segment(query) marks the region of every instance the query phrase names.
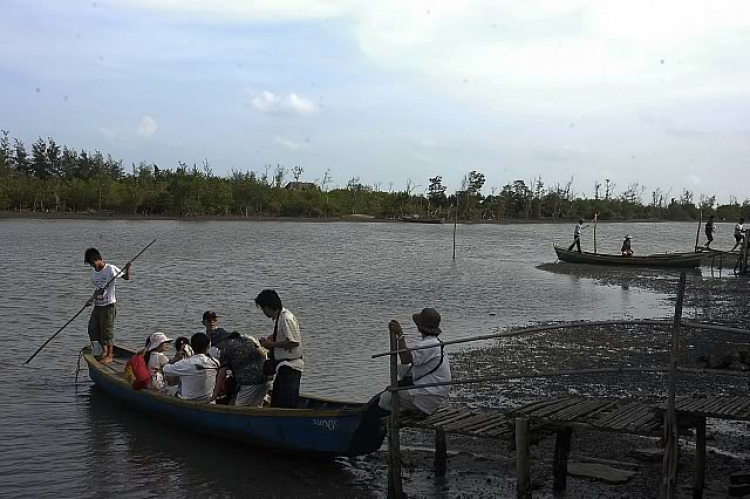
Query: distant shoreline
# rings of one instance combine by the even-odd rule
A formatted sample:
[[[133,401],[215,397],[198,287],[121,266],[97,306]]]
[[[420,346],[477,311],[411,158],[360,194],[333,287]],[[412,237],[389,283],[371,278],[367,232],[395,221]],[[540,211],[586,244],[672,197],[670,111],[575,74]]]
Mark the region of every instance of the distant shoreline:
[[[51,220],[107,220],[130,221],[182,221],[191,222],[220,221],[235,222],[239,221],[248,222],[278,222],[333,223],[347,222],[366,223],[402,223],[399,219],[378,218],[370,215],[357,215],[342,217],[314,218],[306,217],[245,217],[237,215],[221,216],[195,216],[181,217],[162,215],[148,215],[150,216],[116,213],[111,213],[35,212],[0,211],[0,219],[28,219]],[[466,225],[486,224],[503,225],[534,224],[559,224],[566,225],[576,223],[574,219],[551,220],[527,219],[502,219],[500,220],[459,220],[457,224]],[[689,220],[682,221],[655,219],[631,219],[625,220],[620,219],[616,220],[602,220],[598,222],[603,224],[616,223],[642,223],[697,222]],[[446,219],[443,225],[450,225],[453,221]],[[590,219],[587,223],[591,223]]]

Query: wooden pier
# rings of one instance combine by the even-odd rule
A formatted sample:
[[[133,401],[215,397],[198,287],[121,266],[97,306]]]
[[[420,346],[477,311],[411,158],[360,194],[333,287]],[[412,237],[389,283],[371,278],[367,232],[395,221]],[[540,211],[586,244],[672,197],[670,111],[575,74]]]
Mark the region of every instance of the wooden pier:
[[[668,399],[662,403],[647,403],[637,400],[610,400],[569,396],[543,400],[506,410],[468,410],[456,407],[444,407],[428,417],[419,417],[412,414],[392,412],[389,421],[389,497],[399,499],[403,497],[401,482],[400,428],[413,428],[435,432],[435,471],[439,477],[447,472],[447,454],[446,433],[515,442],[516,462],[517,498],[531,499],[530,450],[531,442],[543,436],[556,435],[553,463],[553,490],[566,489],[568,456],[570,452],[573,431],[600,431],[662,438],[665,447],[660,498],[674,499],[676,492],[678,437],[696,435],[696,464],[692,498],[699,499],[703,496],[706,456],[706,422],[708,418],[730,420],[750,421],[750,396],[732,396],[678,397],[676,391],[678,373],[713,375],[717,374],[750,377],[749,373],[679,368],[676,362],[681,328],[703,329],[731,334],[750,335],[750,330],[682,321],[681,306],[686,278],[682,273],[674,321],[600,321],[596,323],[657,325],[672,328],[670,364],[663,368],[619,368],[493,376],[476,379],[414,386],[428,386],[496,382],[509,379],[634,371],[669,373]],[[577,327],[592,323],[570,323],[538,327],[494,335],[504,337]],[[393,341],[391,351],[372,357],[390,356],[393,400],[397,402],[400,389],[396,381],[396,355],[401,351],[395,349]],[[454,340],[443,345],[462,343],[489,337],[483,336],[472,339]]]

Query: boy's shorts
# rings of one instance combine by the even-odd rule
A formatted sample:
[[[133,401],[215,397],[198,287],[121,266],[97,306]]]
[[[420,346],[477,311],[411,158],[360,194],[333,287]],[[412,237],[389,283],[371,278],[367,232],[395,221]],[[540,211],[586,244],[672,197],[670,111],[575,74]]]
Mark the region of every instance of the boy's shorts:
[[[98,342],[102,345],[112,345],[114,340],[114,323],[116,316],[116,303],[105,306],[95,306],[91,314],[88,325],[88,332],[90,340]]]

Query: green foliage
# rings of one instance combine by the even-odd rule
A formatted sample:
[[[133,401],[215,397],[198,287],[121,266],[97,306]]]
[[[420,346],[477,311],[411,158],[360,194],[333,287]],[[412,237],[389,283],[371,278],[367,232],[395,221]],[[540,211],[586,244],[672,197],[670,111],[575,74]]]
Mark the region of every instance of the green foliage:
[[[563,184],[546,185],[539,176],[529,183],[519,178],[485,196],[482,192],[487,181],[483,172],[471,171],[465,175],[460,190],[449,196],[440,175],[433,175],[424,194],[415,194],[418,186],[410,179],[403,191],[380,191],[381,184],[365,185],[355,176],[342,187],[328,189],[332,179],[328,170],[319,184],[300,181],[305,168],[265,165],[261,172],[232,171],[227,177],[215,176],[207,159],[199,166],[179,162],[174,170],[143,162],[131,165],[131,171],[126,174],[122,163],[97,151],[75,150],[58,144],[51,138],[34,141],[30,156],[22,142],[3,130],[0,134],[0,210],[33,211],[95,212],[184,217],[199,216],[286,217],[340,217],[365,214],[386,218],[409,216],[452,217],[456,215],[465,220],[533,219],[546,220],[583,218],[589,220],[596,214],[602,219],[657,219],[690,220],[715,214],[719,220],[735,220],[743,216],[750,219],[750,200],[740,204],[735,198],[725,205],[717,205],[715,196],[703,196],[696,202],[693,192],[685,189],[679,197],[670,197],[668,193],[656,188],[644,204],[645,187],[635,182],[618,194],[614,183],[609,179],[594,184],[594,198],[574,194],[572,178]],[[288,174],[294,182],[285,183]]]

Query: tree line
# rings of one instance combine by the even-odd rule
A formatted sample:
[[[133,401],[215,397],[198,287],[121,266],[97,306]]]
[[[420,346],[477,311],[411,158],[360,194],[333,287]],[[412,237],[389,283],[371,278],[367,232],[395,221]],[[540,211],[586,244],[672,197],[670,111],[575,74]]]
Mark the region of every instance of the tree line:
[[[486,175],[475,170],[465,174],[459,190],[449,194],[440,175],[429,178],[426,189],[410,179],[403,190],[383,189],[383,183],[368,185],[355,176],[342,186],[333,186],[330,171],[312,182],[301,181],[305,168],[266,165],[258,171],[233,170],[226,176],[215,175],[209,160],[191,166],[181,161],[172,169],[145,162],[133,163],[127,172],[123,162],[97,151],[76,150],[59,144],[52,138],[39,138],[28,151],[24,143],[4,130],[0,136],[0,211],[102,213],[183,217],[200,216],[297,217],[325,218],[364,214],[385,218],[408,217],[458,218],[462,220],[542,220],[591,218],[596,214],[602,219],[650,219],[693,220],[713,214],[718,218],[733,220],[750,214],[750,199],[740,203],[733,197],[728,204],[718,205],[715,196],[702,195],[696,200],[693,191],[685,190],[674,196],[659,188],[648,193],[645,186],[635,182],[621,190],[609,179],[594,184],[592,196],[573,191],[573,178],[562,184],[546,185],[541,176],[530,180],[515,180],[500,188],[485,189]]]

